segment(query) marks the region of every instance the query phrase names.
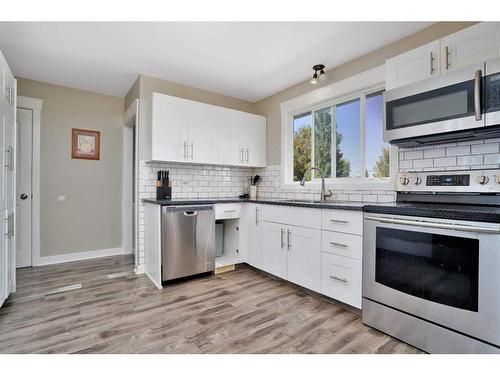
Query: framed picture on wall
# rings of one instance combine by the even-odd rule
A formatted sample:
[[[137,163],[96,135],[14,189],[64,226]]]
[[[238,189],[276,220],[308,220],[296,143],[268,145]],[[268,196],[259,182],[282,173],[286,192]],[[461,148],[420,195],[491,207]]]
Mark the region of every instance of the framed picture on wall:
[[[72,129],[72,158],[77,159],[100,160],[100,132],[91,130],[79,129]]]

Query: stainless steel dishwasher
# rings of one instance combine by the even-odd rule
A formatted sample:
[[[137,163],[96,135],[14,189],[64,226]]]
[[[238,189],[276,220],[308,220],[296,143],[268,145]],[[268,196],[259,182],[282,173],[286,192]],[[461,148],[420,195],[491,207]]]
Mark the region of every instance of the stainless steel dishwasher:
[[[213,205],[199,205],[197,206],[166,206],[162,207],[162,216],[161,220],[162,230],[162,280],[166,282],[177,279],[200,274],[210,273],[214,271],[215,265],[215,218]]]

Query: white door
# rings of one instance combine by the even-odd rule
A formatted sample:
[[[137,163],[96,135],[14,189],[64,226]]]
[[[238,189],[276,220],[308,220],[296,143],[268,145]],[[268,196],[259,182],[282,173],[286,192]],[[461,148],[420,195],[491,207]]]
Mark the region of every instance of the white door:
[[[254,167],[266,167],[266,117],[250,114],[248,116],[247,133],[248,131],[246,156],[247,164]]]
[[[312,290],[319,292],[321,283],[321,230],[298,227],[288,227],[287,240],[288,253],[287,262],[287,280]]]
[[[386,90],[388,90],[422,80],[438,75],[440,68],[440,43],[438,39],[436,41],[426,44],[420,47],[386,60],[385,66],[386,68]]]
[[[31,109],[17,108],[17,166],[16,171],[17,175],[16,182],[17,187],[16,192],[16,227],[17,231],[16,238],[16,268],[19,268],[32,266],[32,128],[33,114]]]
[[[8,284],[9,292],[15,289],[16,254],[16,239],[15,226],[16,186],[16,130],[15,109],[11,114],[6,117],[5,128],[6,161],[5,168],[5,192],[6,206],[8,214],[7,219],[7,232],[6,239],[8,263]]]
[[[444,72],[476,64],[500,56],[500,24],[496,22],[482,22],[441,39],[441,72]]]
[[[188,124],[188,161],[196,163],[217,164],[218,140],[218,109],[214,106],[202,103],[191,102],[188,106],[189,107]]]
[[[188,102],[184,99],[153,93],[152,134],[152,160],[165,161],[184,162],[188,160],[188,142],[187,137],[188,115]]]
[[[218,158],[219,164],[230,165],[247,165],[244,161],[244,146],[246,143],[247,134],[246,129],[247,122],[245,116],[242,115],[242,112],[224,108],[218,108],[219,118],[218,147]]]
[[[282,278],[286,278],[287,252],[286,247],[286,226],[270,222],[262,222],[261,227],[261,269],[274,275]]]

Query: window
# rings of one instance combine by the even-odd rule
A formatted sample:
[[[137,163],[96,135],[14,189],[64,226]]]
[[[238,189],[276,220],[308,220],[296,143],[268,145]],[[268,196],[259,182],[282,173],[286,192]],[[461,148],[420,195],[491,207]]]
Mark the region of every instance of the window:
[[[391,150],[389,145],[383,141],[383,92],[379,90],[375,92],[363,93],[338,102],[301,112],[293,116],[293,182],[300,181],[309,167],[316,166],[323,170],[327,179],[332,183],[352,181],[378,182],[390,178],[391,162]],[[306,176],[307,181],[320,177],[319,173],[314,171]]]

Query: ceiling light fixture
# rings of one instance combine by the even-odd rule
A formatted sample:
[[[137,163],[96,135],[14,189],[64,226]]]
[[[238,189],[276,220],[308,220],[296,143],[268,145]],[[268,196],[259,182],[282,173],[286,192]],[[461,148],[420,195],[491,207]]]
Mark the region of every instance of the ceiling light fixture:
[[[321,64],[316,64],[318,65],[314,65],[313,68],[314,72],[313,77],[310,82],[312,84],[317,84],[318,82],[318,76],[320,81],[325,81],[327,77],[324,71],[325,66]],[[319,71],[319,75],[318,73]]]

